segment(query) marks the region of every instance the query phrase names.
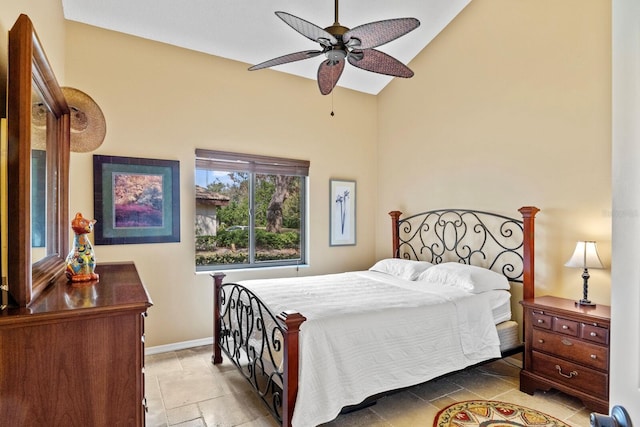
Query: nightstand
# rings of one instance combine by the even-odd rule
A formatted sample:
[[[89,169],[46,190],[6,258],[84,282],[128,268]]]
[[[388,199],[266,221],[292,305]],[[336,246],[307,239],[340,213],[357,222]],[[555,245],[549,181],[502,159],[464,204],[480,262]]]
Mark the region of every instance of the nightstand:
[[[580,306],[573,300],[547,296],[520,301],[524,308],[524,333],[525,341],[524,366],[520,374],[520,390],[532,395],[536,389],[547,390],[553,388],[578,398],[591,410],[602,413],[609,413],[609,348],[610,326],[610,306],[598,304],[594,307]]]

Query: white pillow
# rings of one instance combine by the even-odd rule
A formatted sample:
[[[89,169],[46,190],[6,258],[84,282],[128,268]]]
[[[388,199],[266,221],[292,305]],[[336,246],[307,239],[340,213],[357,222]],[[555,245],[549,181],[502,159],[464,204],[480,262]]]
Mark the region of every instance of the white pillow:
[[[434,265],[428,262],[395,258],[388,258],[376,262],[369,270],[388,274],[407,280],[416,280],[421,273]]]
[[[508,279],[503,275],[485,268],[454,262],[448,262],[435,265],[421,274],[417,280],[424,280],[437,283],[444,285],[453,286],[472,293],[480,293],[492,290],[510,290]]]

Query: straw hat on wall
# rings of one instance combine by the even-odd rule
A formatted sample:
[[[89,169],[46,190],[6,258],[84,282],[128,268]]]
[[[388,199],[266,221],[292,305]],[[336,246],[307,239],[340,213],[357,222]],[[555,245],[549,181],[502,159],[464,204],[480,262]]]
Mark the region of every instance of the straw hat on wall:
[[[89,152],[95,150],[103,143],[106,133],[106,124],[104,116],[98,104],[87,94],[77,89],[69,87],[63,87],[61,88],[71,112],[70,117],[70,150],[73,152]],[[42,103],[34,103],[32,110],[32,147],[36,149],[45,149],[46,133],[46,109]]]

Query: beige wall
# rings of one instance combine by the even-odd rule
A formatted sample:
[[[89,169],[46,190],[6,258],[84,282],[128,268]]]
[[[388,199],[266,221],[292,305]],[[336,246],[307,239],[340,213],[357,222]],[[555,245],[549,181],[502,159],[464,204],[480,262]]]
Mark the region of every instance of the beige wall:
[[[196,148],[225,150],[310,160],[310,268],[228,273],[232,281],[267,275],[305,275],[368,268],[374,258],[374,211],[376,200],[376,97],[346,90],[337,90],[333,100],[336,116],[330,117],[331,97],[320,96],[315,82],[268,70],[250,73],[243,64],[69,21],[67,25],[66,76],[65,84],[87,92],[99,103],[108,121],[105,143],[93,153],[71,153],[71,211],[93,215],[92,154],[180,160],[181,243],[96,246],[97,261],[134,260],[154,302],[147,321],[147,345],[152,346],[212,336],[212,284],[208,274],[194,274],[194,152]],[[357,180],[357,247],[329,247],[328,213],[329,181],[331,177]]]
[[[576,240],[596,240],[606,270],[591,270],[590,298],[599,303],[610,303],[611,227],[611,25],[610,2],[597,0],[525,0],[477,0],[470,3],[446,29],[410,63],[416,75],[411,81],[393,81],[378,97],[379,138],[376,254],[379,258],[388,252],[390,230],[387,212],[396,209],[413,212],[444,207],[467,207],[498,211],[518,217],[517,209],[525,204],[541,208],[537,222],[536,275],[538,296],[549,293],[576,299],[581,297],[581,271],[563,266],[573,252]]]

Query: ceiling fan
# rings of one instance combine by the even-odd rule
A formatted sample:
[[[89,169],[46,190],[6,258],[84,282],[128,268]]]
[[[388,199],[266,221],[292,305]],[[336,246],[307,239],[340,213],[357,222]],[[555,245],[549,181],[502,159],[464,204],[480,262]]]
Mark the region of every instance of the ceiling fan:
[[[378,21],[358,26],[352,29],[340,25],[338,18],[338,0],[335,0],[335,21],[333,25],[323,29],[305,20],[285,12],[277,11],[276,15],[295,30],[307,38],[320,44],[320,50],[307,50],[289,54],[272,59],[250,67],[249,71],[257,70],[315,57],[324,54],[326,58],[319,66],[317,77],[320,92],[324,95],[331,93],[343,71],[346,59],[351,65],[364,70],[396,77],[410,78],[414,75],[413,71],[393,57],[374,48],[382,45],[398,38],[417,28],[420,24],[419,20],[412,18],[401,18]]]

